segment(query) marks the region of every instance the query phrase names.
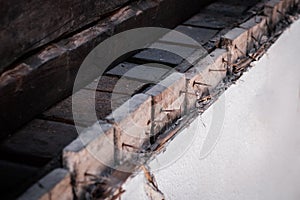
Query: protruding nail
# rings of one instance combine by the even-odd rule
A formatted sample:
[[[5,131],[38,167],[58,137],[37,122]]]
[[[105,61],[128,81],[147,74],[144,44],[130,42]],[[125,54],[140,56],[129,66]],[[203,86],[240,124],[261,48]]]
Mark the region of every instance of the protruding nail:
[[[173,110],[169,109],[161,109],[161,112],[175,112],[179,110],[181,109],[171,109]]]
[[[204,83],[194,81],[193,83],[193,87],[195,85],[207,86],[210,87],[211,85]]]
[[[137,150],[139,150],[139,148],[135,147],[135,146],[123,143],[122,144],[122,148],[126,147],[131,148]]]
[[[209,72],[226,72],[228,70],[224,69],[209,69]]]

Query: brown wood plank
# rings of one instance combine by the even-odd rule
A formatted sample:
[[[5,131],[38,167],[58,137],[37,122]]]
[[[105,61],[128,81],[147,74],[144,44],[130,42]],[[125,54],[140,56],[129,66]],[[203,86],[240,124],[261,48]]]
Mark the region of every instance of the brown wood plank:
[[[0,147],[0,158],[15,161],[21,163],[26,163],[38,166],[42,166],[49,162],[53,157],[58,156],[61,152],[61,150],[78,136],[74,126],[61,123],[42,120],[33,120],[33,121],[11,136],[5,140],[1,142]]]
[[[97,91],[94,97],[94,93],[90,90],[82,89],[73,95],[73,97],[70,97],[64,100],[43,113],[41,117],[44,119],[59,121],[70,123],[74,123],[73,114],[77,116],[78,121],[80,121],[79,125],[84,126],[89,126],[93,125],[96,121],[89,114],[93,112],[92,108],[87,105],[92,105],[93,100],[95,97],[95,106],[96,112],[98,119],[103,119],[107,116],[115,109],[121,105],[128,100],[132,96],[121,94],[116,94],[112,95],[111,93]],[[72,98],[75,98],[78,106],[72,111]]]
[[[42,46],[59,37],[77,30],[99,19],[104,15],[126,4],[130,0],[111,0],[107,1],[99,0],[87,0],[83,1],[79,0],[66,0],[62,1],[40,0],[28,1],[10,0],[12,1],[0,0],[0,44],[1,42],[0,51],[1,58],[0,63],[0,72],[5,69],[6,66],[10,64],[25,53],[35,48]]]
[[[135,80],[124,77],[118,78],[120,77],[114,76],[107,76],[107,74],[102,76],[99,80],[95,80],[84,88],[86,89],[95,90],[103,92],[115,93],[122,94],[126,94],[130,96],[131,96],[142,90],[148,86],[147,81],[146,83],[138,80]]]
[[[113,16],[108,18],[102,22],[71,37],[49,46],[38,53],[23,61],[23,63],[14,67],[12,70],[8,71],[0,77],[0,138],[14,131],[19,127],[27,122],[35,116],[45,110],[50,106],[65,98],[72,93],[73,83],[77,71],[85,56],[99,43],[111,35],[121,31],[136,27],[153,26],[159,26],[172,28],[192,15],[199,10],[202,6],[210,1],[189,0],[185,1],[177,0],[162,0],[158,1],[144,0],[127,7],[126,11],[121,11]],[[95,74],[95,77],[87,77],[88,81],[91,81],[99,75]]]

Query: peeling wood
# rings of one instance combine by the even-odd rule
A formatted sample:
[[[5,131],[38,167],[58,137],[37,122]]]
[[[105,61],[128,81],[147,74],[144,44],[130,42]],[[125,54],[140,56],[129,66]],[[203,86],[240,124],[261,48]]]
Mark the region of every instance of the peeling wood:
[[[145,191],[149,199],[150,200],[164,200],[165,198],[164,194],[161,191],[158,187],[157,183],[154,176],[146,166],[143,166],[141,167],[144,172],[145,178],[146,178],[146,182],[144,188],[145,186]]]
[[[35,48],[40,47],[60,37],[78,30],[83,27],[100,19],[105,15],[123,6],[131,0],[114,0],[106,1],[98,0],[94,1],[90,0],[83,1],[75,0],[58,1],[54,2],[49,0],[43,1],[22,1],[14,0],[10,1],[0,0],[0,22],[1,26],[0,35],[0,41],[1,45],[0,50],[1,57],[0,64],[0,73],[10,64],[14,61]]]
[[[211,0],[202,1],[196,0],[181,1],[177,0],[162,0],[158,2],[150,0],[145,0],[138,3],[134,1],[125,8],[117,12],[112,15],[102,19],[95,24],[91,24],[83,30],[62,40],[59,40],[54,44],[49,45],[42,48],[36,53],[24,59],[20,60],[20,64],[12,66],[12,71],[5,75],[0,80],[0,93],[3,98],[0,99],[0,117],[1,121],[0,126],[0,138],[7,136],[38,114],[42,112],[50,106],[71,95],[75,77],[78,69],[84,59],[95,46],[112,35],[128,29],[149,26],[159,26],[168,28],[172,28],[179,23],[185,20],[193,14],[198,11],[200,7]],[[12,72],[20,74],[14,79],[7,75]],[[96,77],[88,77],[87,82],[91,81]],[[28,66],[28,71],[24,70],[24,66]],[[167,8],[171,12],[163,12]],[[13,2],[8,2],[9,6]],[[173,13],[177,13],[175,17]],[[16,2],[17,6],[20,3]]]

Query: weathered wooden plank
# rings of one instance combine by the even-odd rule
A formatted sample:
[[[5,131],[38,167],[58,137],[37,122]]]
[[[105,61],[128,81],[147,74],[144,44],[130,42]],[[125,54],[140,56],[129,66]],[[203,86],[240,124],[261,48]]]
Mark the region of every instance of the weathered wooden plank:
[[[131,79],[143,81],[147,83],[155,83],[160,81],[170,70],[163,65],[157,64],[151,63],[153,64],[140,64],[142,65],[137,64],[125,63],[125,62],[120,64],[108,71],[107,70],[107,74],[113,75],[121,77],[120,81],[119,82],[118,87],[122,87],[122,84],[124,84],[127,82],[126,79]],[[158,58],[156,57],[156,59],[160,59]],[[116,88],[117,92],[118,88]]]
[[[19,189],[23,187],[24,182],[29,179],[36,173],[38,169],[37,168],[25,165],[2,160],[0,160],[0,178],[1,176],[0,183],[0,188],[1,198],[4,199],[15,199],[16,197],[16,193],[20,192]]]
[[[200,9],[202,5],[210,1],[189,0],[185,1],[177,0],[163,0],[157,1],[146,0],[140,1],[136,4],[134,3],[112,16],[94,26],[79,33],[56,44],[50,45],[13,68],[0,76],[0,138],[12,132],[22,125],[47,108],[55,103],[71,94],[75,77],[79,67],[86,55],[98,44],[112,34],[132,28],[144,26],[159,26],[172,28],[192,15]],[[95,74],[95,77],[87,77],[91,81],[99,75]]]
[[[64,100],[51,108],[42,114],[42,117],[45,119],[55,120],[68,122],[70,123],[74,123],[74,119],[73,116],[75,115],[78,123],[82,126],[89,126],[93,125],[96,121],[91,114],[94,112],[94,108],[98,118],[103,120],[107,116],[115,109],[121,105],[129,99],[131,95],[119,94],[113,94],[105,92],[101,92],[97,91],[95,93],[90,90],[86,90],[82,89],[76,93],[72,96]],[[72,107],[72,98],[75,98],[76,105]],[[91,107],[93,100],[95,103],[95,108]]]
[[[201,45],[203,45],[208,42],[211,38],[217,34],[218,30],[203,28],[188,26],[178,25],[174,30],[184,34],[188,36],[197,42]],[[176,41],[179,40],[177,39],[174,33],[174,37],[172,34],[167,34],[167,35],[160,39],[160,41],[172,43],[179,43],[189,45],[193,45],[195,44],[189,41]]]
[[[120,77],[113,76],[109,76],[105,75],[100,77],[100,78],[95,80],[84,88],[86,89],[95,90],[105,92],[120,94],[126,94],[130,96],[131,96],[142,90],[148,86],[149,85],[147,82],[143,82],[138,80],[131,79],[124,77],[118,78]]]
[[[67,0],[61,1],[41,0],[27,1],[11,0],[13,1],[0,0],[0,44],[1,42],[0,53],[1,57],[0,64],[0,73],[8,65],[24,54],[35,48],[42,46],[59,37],[77,30],[99,19],[104,15],[126,4],[130,0],[111,0],[107,1],[99,0],[87,0],[83,1],[77,0]]]
[[[248,13],[247,10],[256,4],[258,0],[249,1],[239,0],[228,0],[224,1],[221,1],[213,3],[206,7],[198,14],[193,17],[184,23],[187,25],[197,26],[202,27],[216,29],[228,28],[236,26],[239,22],[248,17],[252,15],[249,11]]]
[[[33,164],[37,166],[42,166],[44,165],[61,152],[61,150],[78,136],[74,126],[61,123],[47,121],[41,120],[34,120],[26,126],[5,140],[0,144],[0,157],[3,158],[17,161],[23,163]]]

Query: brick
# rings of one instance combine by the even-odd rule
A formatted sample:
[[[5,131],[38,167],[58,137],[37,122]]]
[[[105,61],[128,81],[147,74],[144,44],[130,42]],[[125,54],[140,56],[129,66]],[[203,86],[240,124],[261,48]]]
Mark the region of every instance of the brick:
[[[63,153],[63,165],[73,174],[75,178],[75,182],[76,192],[78,197],[88,183],[85,184],[86,181],[89,181],[90,177],[86,176],[86,173],[92,174],[98,176],[106,169],[114,166],[115,158],[114,133],[114,129],[111,125],[106,123],[102,121],[99,121],[92,126],[84,130],[80,136],[70,144],[64,148]]]
[[[15,194],[25,182],[32,178],[37,172],[38,168],[22,164],[15,163],[7,161],[1,160],[0,161],[0,173],[1,181],[0,179],[1,194],[2,198],[7,199],[13,199],[12,194]]]
[[[63,169],[56,169],[54,170],[44,177],[31,187],[21,196],[17,199],[24,200],[35,200],[39,199],[40,200],[57,199],[72,200],[73,198],[71,182],[71,178],[69,173],[67,170]]]
[[[133,56],[134,59],[144,62],[149,62],[165,64],[171,66],[175,66],[181,64],[184,60],[186,58],[193,53],[196,49],[192,47],[189,47],[177,44],[169,44],[161,43],[157,42],[148,47],[150,48],[148,49],[143,51]]]
[[[16,156],[19,162],[28,163],[36,163],[40,165],[45,164],[51,160],[54,157],[58,155],[64,147],[77,137],[78,135],[74,126],[66,124],[55,122],[40,120],[34,120],[26,126],[2,142],[0,146],[1,152],[1,157],[5,156],[12,160]]]
[[[238,23],[239,18],[225,16],[221,14],[212,12],[202,12],[194,16],[185,22],[183,23],[186,25],[196,26],[200,27],[216,29],[220,29],[225,28],[229,26],[231,27]]]
[[[135,153],[136,149],[140,149],[145,142],[149,141],[151,124],[152,124],[151,115],[151,97],[147,95],[143,94],[137,94],[130,99],[124,104],[114,111],[106,118],[114,125],[116,133],[116,148],[118,149],[117,158],[119,161],[127,160],[136,155]]]
[[[208,42],[211,38],[217,34],[218,30],[209,29],[196,27],[179,25],[174,30],[186,35],[188,37],[194,40],[194,41],[189,40],[191,39],[186,39],[186,37],[180,37],[177,32],[175,32],[171,31],[171,32],[167,34],[158,41],[160,41],[172,43],[176,43],[188,45],[193,45],[198,46],[203,45]],[[196,45],[195,43],[196,41]]]
[[[189,110],[195,108],[196,102],[200,98],[204,95],[208,95],[226,76],[226,71],[210,71],[210,69],[217,70],[226,70],[226,66],[223,62],[223,59],[227,60],[228,55],[226,50],[222,49],[216,49],[209,55],[201,60],[192,68],[188,70],[185,74],[187,87],[186,98],[186,108]],[[195,84],[195,82],[205,84],[207,85]]]
[[[242,15],[248,8],[248,6],[246,5],[240,4],[238,5],[234,4],[230,4],[222,2],[216,2],[207,6],[204,10],[213,12],[225,14],[223,15],[227,16],[238,17]]]
[[[127,63],[122,63],[107,72],[107,74],[119,76],[138,80],[149,83],[155,83],[160,81],[170,70],[164,66],[159,64],[142,64],[142,65]]]
[[[72,96],[64,100],[48,110],[42,114],[42,118],[46,119],[55,120],[65,121],[70,123],[74,123],[74,116],[76,116],[76,122],[81,126],[89,126],[95,123],[98,120],[90,113],[94,113],[96,110],[97,118],[103,119],[111,113],[111,111],[115,109],[121,105],[129,99],[130,95],[117,94],[117,93],[113,94],[111,93],[87,90],[80,90]],[[72,97],[75,103],[72,111]],[[92,102],[96,102],[95,103],[94,107]]]
[[[143,90],[143,88],[147,87],[148,83],[137,80],[131,79],[124,77],[119,78],[115,77],[107,76],[103,76],[99,79],[95,80],[87,86],[84,88],[92,90],[105,91],[111,93],[122,94],[126,94],[131,96],[142,90]],[[107,79],[112,81],[110,81],[106,82]]]
[[[270,28],[274,28],[277,23],[284,17],[283,14],[283,1],[279,0],[270,0],[265,4],[264,11],[264,16],[265,14],[268,18],[267,17],[267,22],[270,27]]]
[[[240,28],[234,28],[222,37],[222,45],[226,47],[229,52],[230,56],[230,62],[235,62],[238,58],[243,57],[246,55],[247,51],[248,31],[244,29]]]
[[[267,24],[267,18],[263,16],[255,16],[239,26],[242,28],[248,30],[248,46],[247,48],[248,52],[254,48],[256,48],[257,49],[260,45],[260,41],[263,35],[267,35],[268,32],[266,22]]]
[[[152,116],[152,121],[153,121],[151,129],[151,135],[154,136],[162,130],[166,126],[172,122],[175,119],[183,115],[184,111],[184,100],[185,82],[185,78],[183,74],[178,73],[174,72],[165,79],[163,80],[146,92],[146,94],[152,96],[153,111]]]

